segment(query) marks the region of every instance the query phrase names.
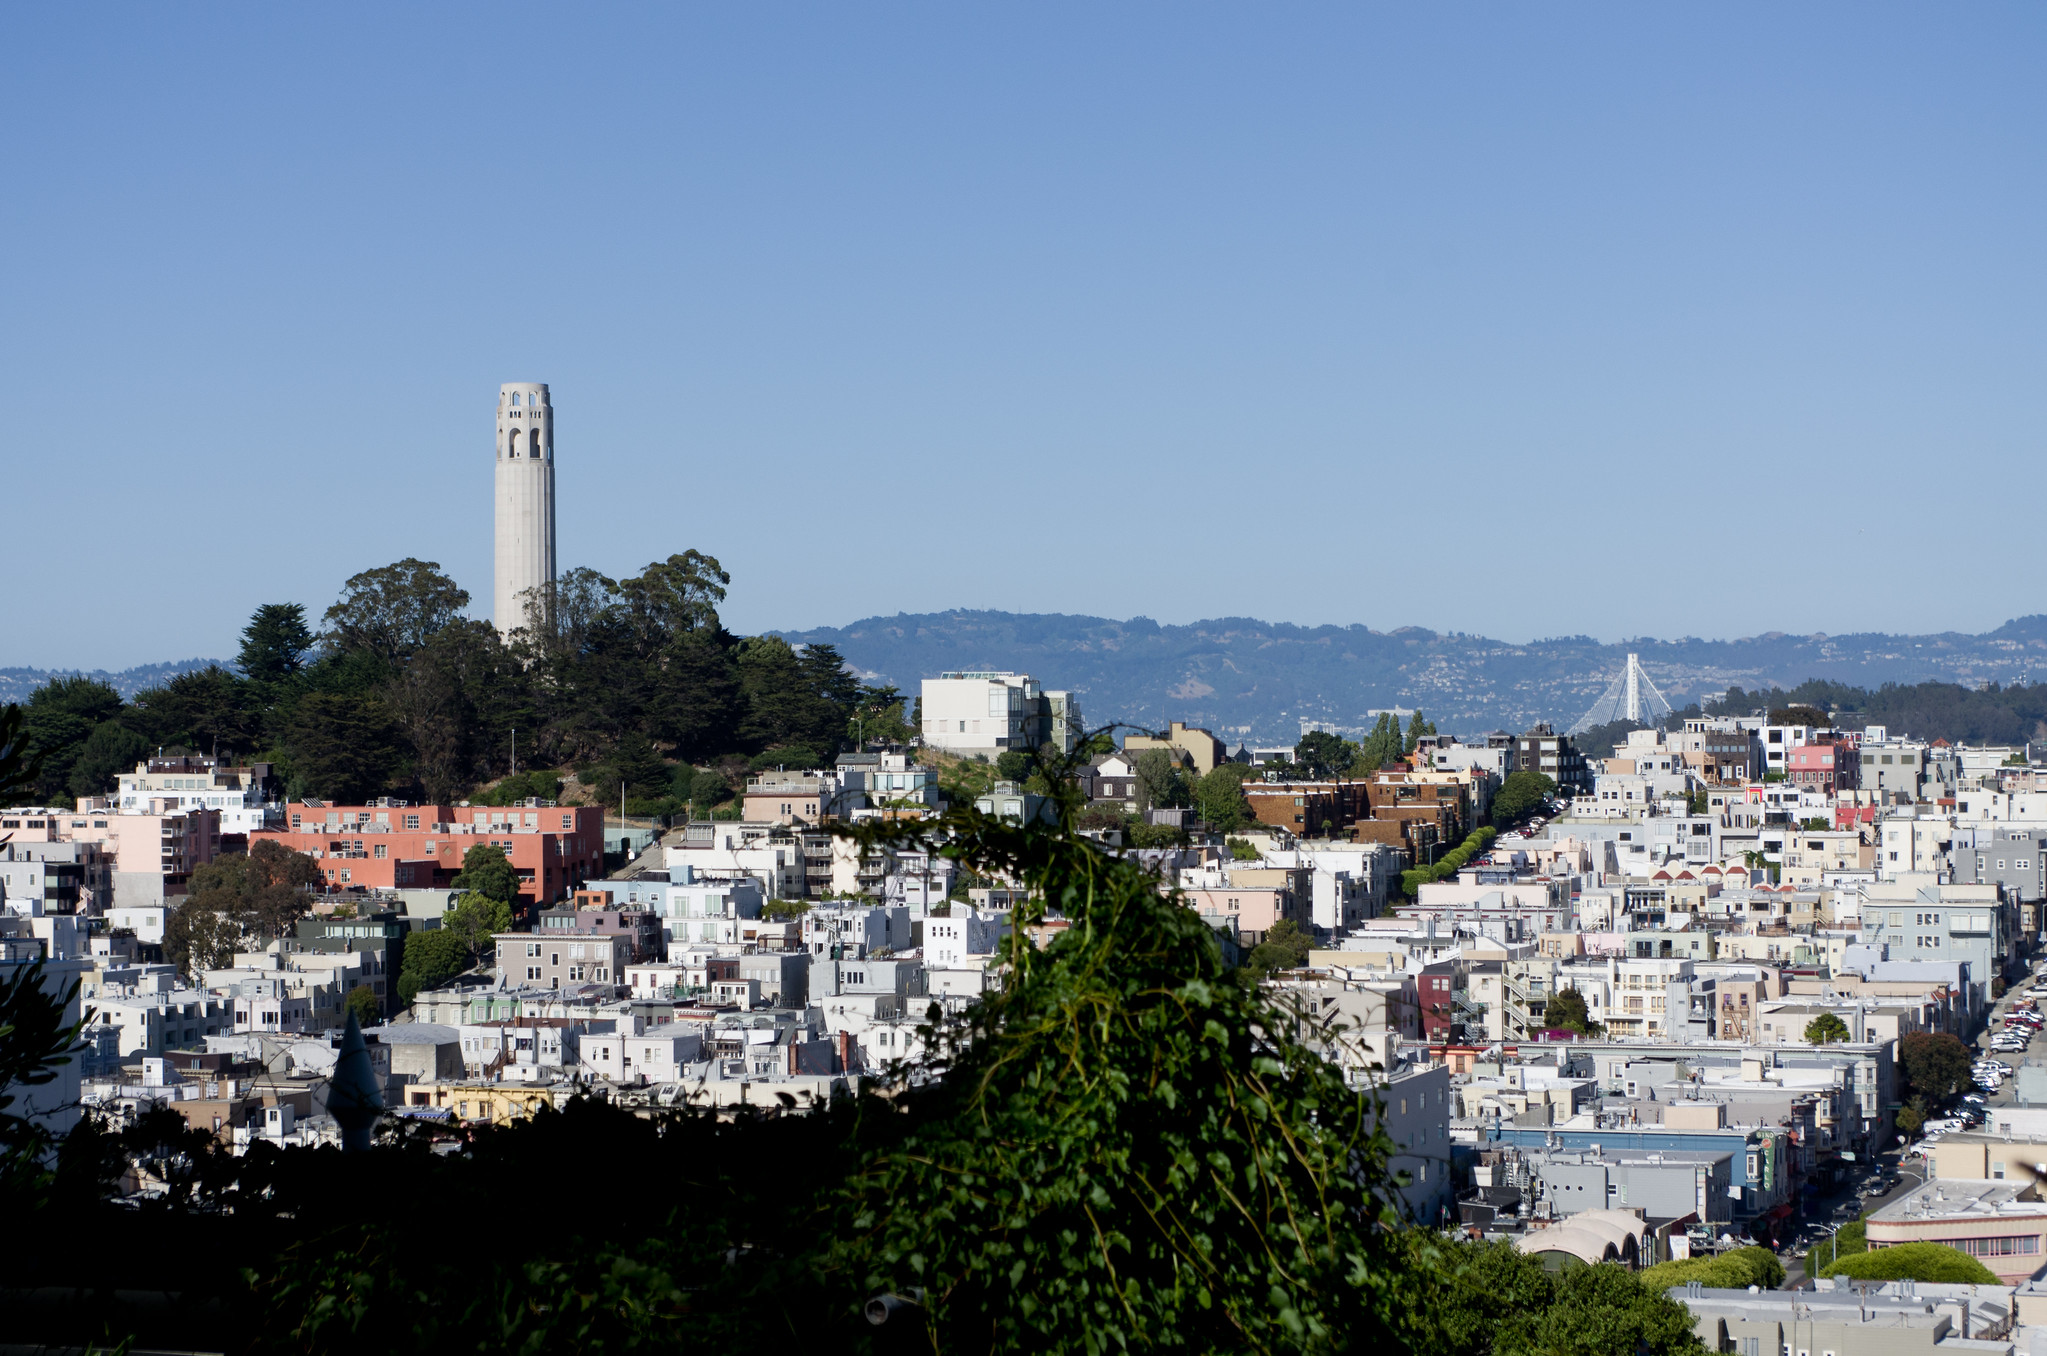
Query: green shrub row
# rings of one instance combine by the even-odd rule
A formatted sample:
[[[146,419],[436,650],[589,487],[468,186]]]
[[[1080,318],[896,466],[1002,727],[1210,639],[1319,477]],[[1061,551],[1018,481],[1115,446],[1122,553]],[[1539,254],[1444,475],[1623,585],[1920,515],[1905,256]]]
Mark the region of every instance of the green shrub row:
[[[1768,1248],[1748,1246],[1714,1256],[1706,1256],[1670,1261],[1645,1269],[1641,1274],[1642,1282],[1655,1289],[1667,1289],[1673,1286],[1696,1281],[1709,1288],[1744,1289],[1751,1285],[1773,1290],[1783,1284],[1786,1274],[1782,1264]]]
[[[1896,1245],[1843,1257],[1822,1272],[1822,1276],[1843,1276],[1859,1280],[1894,1280],[1907,1279],[1931,1283],[1974,1284],[1998,1284],[1997,1277],[1976,1259],[1950,1246],[1934,1243],[1920,1242]]]
[[[1496,831],[1490,825],[1473,830],[1459,846],[1443,856],[1432,865],[1420,866],[1403,871],[1401,875],[1401,892],[1408,897],[1417,897],[1420,884],[1435,882],[1453,876],[1475,856],[1484,851],[1494,839]]]

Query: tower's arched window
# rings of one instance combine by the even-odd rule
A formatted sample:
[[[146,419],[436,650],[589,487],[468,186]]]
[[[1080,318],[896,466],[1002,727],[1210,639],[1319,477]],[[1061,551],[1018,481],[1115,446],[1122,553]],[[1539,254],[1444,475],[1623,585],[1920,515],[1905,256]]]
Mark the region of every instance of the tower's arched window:
[[[518,408],[521,404],[521,397],[519,392],[513,392],[511,396],[511,405]]]

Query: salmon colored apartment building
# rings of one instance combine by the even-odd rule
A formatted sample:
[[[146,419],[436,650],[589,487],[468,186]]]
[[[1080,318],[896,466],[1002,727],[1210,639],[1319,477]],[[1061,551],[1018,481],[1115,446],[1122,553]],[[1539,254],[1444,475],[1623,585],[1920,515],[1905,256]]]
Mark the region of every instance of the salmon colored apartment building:
[[[285,806],[285,827],[251,834],[251,841],[269,839],[315,859],[329,889],[448,888],[470,848],[485,843],[501,846],[518,874],[523,899],[540,905],[564,898],[586,880],[602,876],[603,809],[592,806],[556,806],[533,803],[508,807],[417,805],[385,800],[364,806],[335,806],[311,799]]]

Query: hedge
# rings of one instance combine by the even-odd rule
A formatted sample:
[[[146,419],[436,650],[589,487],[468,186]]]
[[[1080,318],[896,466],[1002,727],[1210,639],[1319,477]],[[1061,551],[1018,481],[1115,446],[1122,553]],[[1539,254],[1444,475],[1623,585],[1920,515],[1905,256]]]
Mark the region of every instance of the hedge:
[[[1419,884],[1435,882],[1453,875],[1489,845],[1495,837],[1495,830],[1488,825],[1475,830],[1457,847],[1437,860],[1433,865],[1411,868],[1401,873],[1401,893],[1410,898],[1418,896]]]
[[[1770,1290],[1781,1286],[1786,1274],[1782,1264],[1768,1248],[1748,1246],[1717,1255],[1675,1260],[1647,1268],[1641,1274],[1642,1281],[1653,1288],[1660,1289],[1695,1281],[1709,1288],[1745,1289],[1752,1284]]]
[[[1821,1272],[1821,1276],[1843,1276],[1859,1280],[1892,1280],[1907,1279],[1932,1283],[1976,1284],[1999,1284],[1998,1278],[1976,1259],[1954,1248],[1936,1243],[1918,1242],[1897,1245],[1844,1257]]]

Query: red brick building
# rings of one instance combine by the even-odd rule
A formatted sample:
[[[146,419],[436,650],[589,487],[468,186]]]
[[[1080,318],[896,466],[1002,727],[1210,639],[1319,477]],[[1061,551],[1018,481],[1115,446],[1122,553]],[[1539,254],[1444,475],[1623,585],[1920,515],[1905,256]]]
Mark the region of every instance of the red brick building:
[[[254,832],[252,842],[266,838],[314,858],[330,890],[449,887],[469,848],[485,842],[502,847],[518,874],[522,899],[534,905],[566,898],[583,881],[602,875],[602,808],[545,806],[535,803],[508,807],[416,805],[387,801],[364,806],[333,806],[312,800],[287,804],[285,829]]]
[[[1314,838],[1345,834],[1353,823],[1371,815],[1365,783],[1349,781],[1317,782],[1268,782],[1246,781],[1242,788],[1253,815],[1259,822],[1288,830],[1301,838]]]

